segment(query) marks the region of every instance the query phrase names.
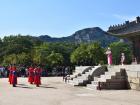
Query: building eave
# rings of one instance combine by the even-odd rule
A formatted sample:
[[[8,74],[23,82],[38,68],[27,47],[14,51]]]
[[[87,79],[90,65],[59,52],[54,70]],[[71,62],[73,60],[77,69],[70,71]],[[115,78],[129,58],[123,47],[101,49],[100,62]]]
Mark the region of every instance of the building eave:
[[[109,32],[106,32],[109,34],[113,36],[121,38],[127,38],[132,37],[136,36],[134,37],[139,36],[140,36],[140,29],[139,31],[135,31],[127,33],[117,34]]]

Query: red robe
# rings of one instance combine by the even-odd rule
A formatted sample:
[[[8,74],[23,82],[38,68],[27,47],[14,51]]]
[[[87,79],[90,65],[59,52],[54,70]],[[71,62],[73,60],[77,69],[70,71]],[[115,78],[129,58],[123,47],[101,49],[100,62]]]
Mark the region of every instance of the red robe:
[[[8,68],[9,72],[9,78],[8,82],[11,84],[12,72],[12,67],[10,67]]]
[[[13,84],[17,84],[17,74],[16,67],[12,67],[12,71],[11,82]]]
[[[42,72],[41,68],[35,68],[34,71],[35,76],[34,77],[34,84],[36,84],[36,86],[42,85],[41,84],[41,72]]]
[[[34,81],[34,68],[32,67],[31,66],[28,70],[28,82],[32,84]]]

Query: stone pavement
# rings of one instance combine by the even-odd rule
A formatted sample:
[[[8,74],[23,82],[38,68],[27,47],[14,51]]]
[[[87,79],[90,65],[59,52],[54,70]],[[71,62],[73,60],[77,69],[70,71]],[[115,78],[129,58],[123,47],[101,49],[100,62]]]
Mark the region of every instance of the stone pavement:
[[[61,77],[48,77],[46,78],[42,78],[42,83],[41,87],[36,87],[33,85],[29,85],[27,82],[27,78],[19,78],[18,81],[19,84],[18,87],[14,88],[8,84],[7,79],[0,79],[0,105],[140,105],[140,91],[128,90],[104,90],[100,91],[94,90],[89,90],[85,88],[81,87],[74,87],[70,85],[63,83]]]

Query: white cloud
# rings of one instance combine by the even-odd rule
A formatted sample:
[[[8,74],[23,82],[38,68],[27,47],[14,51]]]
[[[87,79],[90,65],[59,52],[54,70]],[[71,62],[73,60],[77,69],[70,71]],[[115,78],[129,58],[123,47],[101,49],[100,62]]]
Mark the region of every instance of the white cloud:
[[[130,16],[124,15],[114,14],[113,17],[121,20],[126,21],[128,20],[131,21],[135,20],[136,16]]]

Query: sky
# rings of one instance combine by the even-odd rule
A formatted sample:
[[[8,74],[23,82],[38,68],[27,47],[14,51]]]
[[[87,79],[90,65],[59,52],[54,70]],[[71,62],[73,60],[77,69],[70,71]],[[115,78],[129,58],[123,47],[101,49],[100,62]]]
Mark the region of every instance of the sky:
[[[95,27],[99,27],[106,31],[110,25],[119,24],[120,24],[128,20],[135,20],[135,16],[140,16],[140,11],[139,13],[140,8],[139,3],[140,5],[140,0],[0,0],[0,37],[19,34],[26,35],[38,36],[43,35],[49,35],[52,37],[64,37],[72,35],[76,31],[86,28]]]

